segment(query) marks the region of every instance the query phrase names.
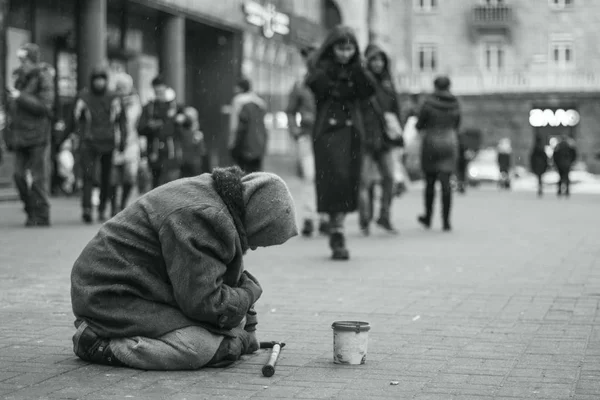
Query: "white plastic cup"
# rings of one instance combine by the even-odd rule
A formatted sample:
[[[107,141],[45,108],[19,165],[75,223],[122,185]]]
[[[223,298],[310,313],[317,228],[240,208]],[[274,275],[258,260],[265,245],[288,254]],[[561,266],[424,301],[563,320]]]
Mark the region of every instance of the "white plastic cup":
[[[337,321],[332,324],[333,334],[333,356],[335,364],[340,364],[357,365],[364,364],[366,360],[368,344],[368,333],[371,328],[369,322],[355,321]]]

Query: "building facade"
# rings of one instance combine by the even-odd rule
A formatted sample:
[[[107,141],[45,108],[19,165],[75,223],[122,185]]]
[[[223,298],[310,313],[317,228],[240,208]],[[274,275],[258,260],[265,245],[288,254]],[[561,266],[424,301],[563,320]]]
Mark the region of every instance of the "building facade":
[[[432,80],[436,75],[445,74],[452,79],[454,92],[461,97],[464,111],[464,126],[481,128],[487,145],[494,145],[502,137],[512,137],[519,163],[526,165],[528,152],[535,134],[545,135],[547,139],[565,133],[575,137],[582,159],[591,171],[600,172],[600,44],[600,2],[592,0],[407,0],[393,3],[393,12],[398,28],[392,38],[399,87],[406,92],[429,92],[432,88]]]

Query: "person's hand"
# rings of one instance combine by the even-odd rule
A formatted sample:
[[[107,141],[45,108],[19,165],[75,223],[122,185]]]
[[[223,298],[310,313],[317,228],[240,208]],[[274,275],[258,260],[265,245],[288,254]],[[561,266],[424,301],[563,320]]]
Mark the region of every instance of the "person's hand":
[[[7,94],[10,99],[15,99],[19,97],[21,93],[19,90],[12,88],[7,88]]]
[[[158,154],[154,153],[150,153],[148,157],[149,161],[152,162],[156,162],[158,159]]]

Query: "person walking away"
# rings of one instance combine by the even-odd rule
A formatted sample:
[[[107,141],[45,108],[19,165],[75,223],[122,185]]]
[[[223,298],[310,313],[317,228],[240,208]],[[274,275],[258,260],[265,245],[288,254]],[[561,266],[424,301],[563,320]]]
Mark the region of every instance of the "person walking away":
[[[306,84],[306,74],[294,84],[289,96],[286,112],[288,116],[288,127],[291,134],[297,143],[298,155],[301,170],[302,184],[303,225],[301,233],[304,237],[309,237],[313,234],[316,215],[315,168],[312,134],[316,115],[316,107],[314,98],[312,93]],[[309,46],[301,49],[300,53],[307,66],[316,48]],[[319,233],[328,234],[327,214],[319,214]]]
[[[231,155],[235,163],[244,171],[248,173],[261,171],[263,167],[263,161],[267,147],[268,136],[266,127],[264,121],[267,109],[267,105],[265,101],[252,91],[252,86],[250,81],[244,78],[239,81],[236,86],[236,95],[233,102],[235,111],[235,116],[233,122],[230,146]]]
[[[540,135],[536,135],[534,141],[534,145],[530,154],[530,166],[531,170],[537,178],[538,187],[537,192],[538,197],[543,197],[543,176],[546,172],[548,168],[549,164],[549,159],[545,147],[545,143],[544,138]]]
[[[76,329],[72,342],[75,355],[88,362],[149,370],[193,370],[205,367],[223,367],[258,349],[259,343],[256,337],[257,316],[253,306],[261,297],[263,290],[259,282],[245,267],[244,258],[248,250],[284,244],[297,233],[294,201],[284,181],[276,175],[262,172],[246,175],[236,166],[186,179],[180,179],[166,184],[139,198],[101,228],[80,254],[71,271],[71,297]]]
[[[391,78],[389,60],[388,56],[381,48],[374,44],[370,44],[365,51],[365,56],[367,71],[375,84],[375,91],[374,95],[362,102],[362,111],[364,118],[364,133],[361,175],[359,195],[359,222],[361,230],[365,235],[369,235],[371,222],[373,218],[373,206],[372,189],[375,183],[371,170],[376,169],[381,177],[381,200],[379,217],[375,223],[388,232],[394,234],[398,233],[392,224],[390,215],[395,183],[395,169],[394,148],[403,147],[400,108],[395,87]]]
[[[155,188],[167,181],[168,169],[176,158],[175,127],[175,117],[177,113],[177,106],[175,102],[175,92],[165,84],[161,77],[155,77],[151,82],[155,97],[144,106],[138,127],[139,134],[146,138],[148,158],[148,162],[152,175],[152,188]]]
[[[564,193],[565,197],[570,197],[570,179],[569,175],[577,157],[577,152],[574,140],[567,135],[563,133],[553,152],[553,161],[559,175],[559,179],[557,191],[557,194],[560,198]]]
[[[338,26],[332,29],[312,60],[307,79],[307,84],[315,96],[317,113],[313,134],[316,174],[317,211],[329,214],[330,233],[329,242],[333,260],[347,260],[350,256],[346,243],[344,232],[344,222],[346,214],[357,210],[361,172],[361,154],[362,138],[365,134],[360,102],[365,101],[375,93],[375,83],[370,78],[362,65],[358,41],[352,29],[344,26]]]
[[[114,216],[126,207],[133,188],[136,183],[139,170],[140,158],[140,149],[139,136],[137,128],[142,112],[142,107],[140,98],[134,90],[133,78],[129,75],[124,73],[119,73],[115,78],[116,94],[121,98],[122,106],[122,112],[124,112],[126,117],[126,130],[125,134],[119,131],[119,137],[118,141],[125,140],[123,151],[116,150],[114,156],[113,183],[112,189],[113,193],[111,207],[111,215]]]
[[[74,117],[81,140],[81,160],[83,172],[82,218],[85,223],[92,223],[92,191],[98,168],[100,172],[100,196],[98,208],[98,220],[102,222],[106,219],[105,212],[107,205],[112,203],[114,194],[112,190],[113,153],[118,144],[119,151],[123,151],[127,139],[122,137],[118,140],[117,132],[127,132],[127,125],[126,116],[122,109],[122,104],[120,98],[108,89],[108,72],[104,67],[98,66],[92,72],[90,78],[90,87],[82,90],[78,96],[74,109]]]
[[[450,91],[451,81],[447,76],[439,76],[434,81],[434,93],[428,97],[420,111],[416,128],[421,131],[423,136],[421,154],[421,166],[426,182],[424,193],[425,213],[418,217],[418,221],[426,228],[430,228],[435,196],[435,184],[439,181],[441,185],[442,199],[442,219],[444,232],[451,231],[450,219],[452,200],[452,190],[450,180],[456,168],[459,148],[457,133],[460,127],[461,115],[459,102]]]
[[[498,152],[498,165],[500,173],[500,177],[499,186],[504,189],[509,190],[511,186],[510,172],[512,161],[512,147],[511,142],[509,138],[504,138],[499,141],[497,152]]]
[[[198,112],[194,107],[185,107],[183,114],[185,118],[181,125],[180,138],[181,136],[182,161],[180,177],[183,178],[196,176],[203,173],[204,158],[207,152],[203,133],[200,129],[199,117]]]
[[[51,127],[55,95],[53,79],[46,69],[40,67],[40,50],[38,45],[31,43],[22,46],[17,53],[20,65],[15,74],[16,79],[14,87],[6,87],[7,100],[8,122],[5,132],[5,143],[8,150],[15,153],[14,180],[27,217],[25,225],[29,227],[50,226],[49,179],[50,159],[49,161]],[[27,173],[31,173],[31,185],[27,181]]]
[[[457,189],[458,193],[465,194],[468,183],[468,176],[467,172],[469,163],[471,161],[469,157],[471,151],[470,150],[467,144],[466,134],[464,132],[458,134],[458,138],[459,148],[458,154],[456,174],[457,184]]]

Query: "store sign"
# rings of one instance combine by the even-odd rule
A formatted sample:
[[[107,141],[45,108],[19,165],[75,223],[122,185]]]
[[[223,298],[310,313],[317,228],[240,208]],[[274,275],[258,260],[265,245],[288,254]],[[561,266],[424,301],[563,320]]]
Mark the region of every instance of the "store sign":
[[[243,3],[243,10],[246,16],[246,21],[251,24],[262,28],[263,34],[266,38],[272,38],[275,34],[288,35],[290,31],[290,19],[288,15],[278,12],[273,4],[268,4],[265,6],[253,1],[247,1]]]
[[[545,127],[547,126],[556,127],[560,126],[571,127],[578,125],[580,121],[580,114],[575,109],[559,109],[555,110],[547,109],[534,109],[530,111],[529,121],[531,126],[536,127]]]

